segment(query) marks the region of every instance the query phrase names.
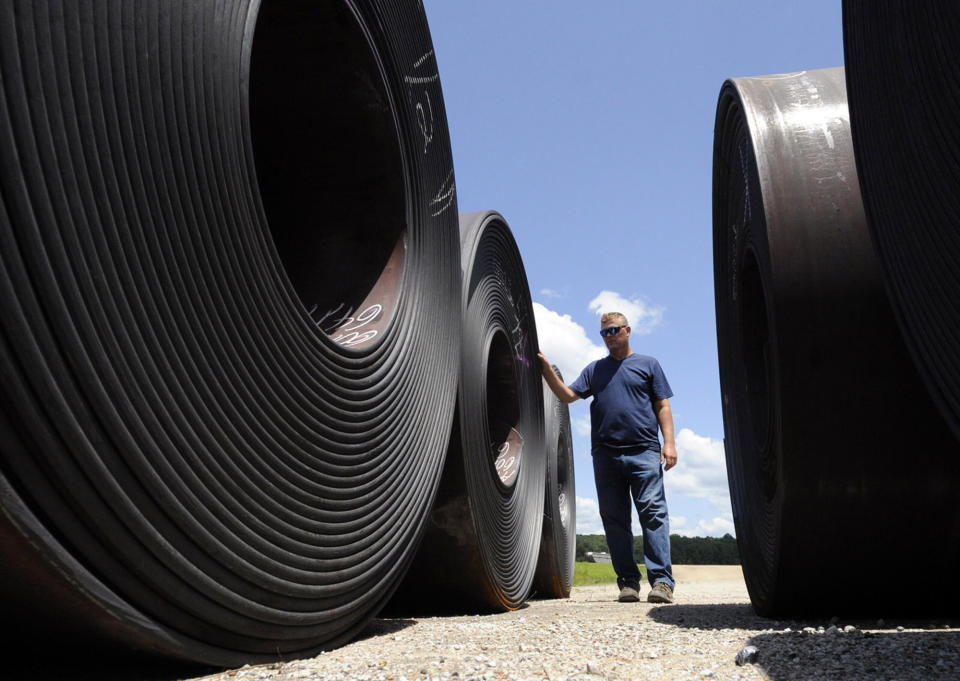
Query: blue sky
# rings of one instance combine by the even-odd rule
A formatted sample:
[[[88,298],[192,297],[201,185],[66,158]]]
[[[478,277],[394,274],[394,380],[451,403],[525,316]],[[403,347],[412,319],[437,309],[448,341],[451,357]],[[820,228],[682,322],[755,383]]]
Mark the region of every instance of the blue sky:
[[[571,382],[587,362],[606,353],[597,333],[600,310],[617,309],[630,315],[633,351],[658,357],[675,392],[672,403],[678,435],[679,464],[665,475],[672,532],[696,536],[734,534],[723,457],[723,428],[717,358],[713,290],[712,217],[712,145],[716,99],[724,79],[842,66],[841,0],[803,2],[722,2],[713,0],[629,1],[428,0],[424,1],[439,67],[451,137],[460,213],[492,209],[504,214],[518,242],[535,304],[541,348]],[[602,533],[590,460],[588,405],[582,401],[572,405],[579,533]]]

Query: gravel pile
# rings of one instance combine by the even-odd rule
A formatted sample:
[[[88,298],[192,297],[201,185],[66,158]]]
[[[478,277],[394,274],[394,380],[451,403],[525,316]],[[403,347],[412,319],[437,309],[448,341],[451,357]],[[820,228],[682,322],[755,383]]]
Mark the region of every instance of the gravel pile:
[[[374,620],[358,641],[314,658],[238,669],[200,678],[204,681],[450,681],[642,679],[646,680],[757,679],[789,680],[838,679],[898,680],[960,679],[960,630],[955,622],[776,622],[757,617],[752,611],[743,581],[730,572],[720,572],[721,581],[685,581],[678,567],[677,605],[617,604],[613,585],[575,588],[570,600],[533,601],[518,611],[495,615]],[[740,655],[743,665],[737,665],[737,655],[750,645],[757,649],[754,663],[749,654]],[[704,573],[689,575],[699,580]]]

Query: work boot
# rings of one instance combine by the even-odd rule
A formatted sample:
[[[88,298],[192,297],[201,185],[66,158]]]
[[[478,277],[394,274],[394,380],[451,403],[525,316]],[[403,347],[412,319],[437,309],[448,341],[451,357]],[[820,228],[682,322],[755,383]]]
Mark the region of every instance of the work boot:
[[[673,603],[673,588],[665,582],[656,582],[653,586],[647,598],[648,602],[655,603]]]
[[[640,599],[639,594],[639,585],[625,584],[621,589],[618,599],[619,602],[639,602]]]

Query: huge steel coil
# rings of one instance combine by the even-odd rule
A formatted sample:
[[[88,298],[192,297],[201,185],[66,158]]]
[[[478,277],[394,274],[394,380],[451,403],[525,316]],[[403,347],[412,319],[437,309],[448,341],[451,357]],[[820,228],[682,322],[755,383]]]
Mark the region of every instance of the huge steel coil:
[[[854,148],[868,223],[881,262],[887,286],[907,344],[935,401],[960,441],[960,210],[960,65],[960,4],[933,0],[845,0],[843,7],[845,60]]]
[[[569,596],[573,581],[576,546],[576,521],[574,465],[571,426],[568,405],[560,401],[544,381],[543,388],[545,436],[546,471],[543,527],[538,562],[533,587],[534,593],[540,597],[565,598]],[[553,370],[562,378],[559,369],[554,365]]]
[[[536,354],[538,345],[528,284],[518,248],[506,221],[496,212],[460,215],[463,277],[462,321],[463,331],[462,361],[459,374],[458,407],[441,484],[423,541],[414,564],[390,607],[392,612],[499,611],[518,608],[529,595],[537,564],[543,519],[545,465],[542,381]]]
[[[960,510],[955,500],[960,468],[950,433],[931,404],[903,344],[884,292],[881,272],[865,224],[853,156],[842,68],[726,81],[719,96],[714,145],[714,227],[716,311],[728,475],[741,559],[751,600],[759,614],[774,616],[950,611],[960,600],[955,576],[960,568]],[[915,576],[922,588],[910,588]]]
[[[0,551],[5,616],[37,631],[56,624],[172,656],[226,665],[305,653],[352,637],[382,606],[410,563],[438,485],[454,407],[459,355],[459,238],[451,156],[438,74],[422,5],[398,0],[67,1],[13,0],[0,4]]]

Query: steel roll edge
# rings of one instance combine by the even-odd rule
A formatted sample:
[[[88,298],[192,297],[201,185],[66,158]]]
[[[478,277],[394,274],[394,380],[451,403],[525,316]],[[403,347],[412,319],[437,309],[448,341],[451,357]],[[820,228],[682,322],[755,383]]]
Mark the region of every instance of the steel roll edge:
[[[400,1],[290,2],[278,0],[180,3],[14,2],[0,6],[0,477],[1,599],[27,632],[41,637],[52,628],[209,664],[232,665],[305,654],[349,640],[382,607],[410,564],[439,482],[454,407],[459,356],[460,254],[453,168],[437,67],[422,5]]]
[[[727,80],[720,92],[715,123],[713,213],[717,331],[728,478],[742,564],[753,607],[766,616],[835,615],[944,612],[956,608],[959,593],[953,576],[960,564],[956,540],[960,519],[954,499],[958,473],[957,458],[949,451],[952,437],[933,409],[907,355],[884,292],[881,273],[865,223],[853,155],[842,68]],[[906,587],[913,568],[921,570],[924,589],[917,594]],[[923,544],[920,555],[906,556],[897,549],[907,540]],[[904,598],[879,598],[902,587],[908,590]]]
[[[869,2],[843,1],[844,48],[853,141],[868,225],[882,265],[885,282],[905,339],[930,392],[957,438],[956,454],[960,457],[960,277],[957,273],[960,249],[960,128],[956,113],[960,100],[960,50],[956,38],[960,30],[960,7],[955,3],[884,0]]]
[[[536,354],[538,346],[531,299],[522,260],[508,224],[500,214],[492,211],[460,215],[463,341],[456,414],[442,480],[423,541],[413,566],[389,607],[390,613],[502,611],[516,609],[528,598],[536,569],[542,528],[545,478],[544,418],[540,368]]]
[[[543,598],[565,598],[569,596],[573,582],[576,547],[576,500],[572,436],[568,405],[560,401],[544,381],[543,385],[546,467],[543,529],[540,544],[540,551],[533,587],[534,595]],[[559,367],[553,366],[554,371],[563,380]]]

